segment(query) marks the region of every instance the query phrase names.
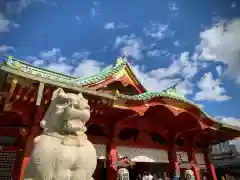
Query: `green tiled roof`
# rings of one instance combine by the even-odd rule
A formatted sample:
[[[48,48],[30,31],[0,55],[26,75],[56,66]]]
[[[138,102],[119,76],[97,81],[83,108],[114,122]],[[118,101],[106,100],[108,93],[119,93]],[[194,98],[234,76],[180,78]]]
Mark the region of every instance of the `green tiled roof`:
[[[117,73],[123,68],[127,65],[127,61],[125,59],[121,58],[120,57],[117,61],[117,64],[115,66],[107,68],[101,72],[97,74],[87,77],[82,78],[78,78],[74,80],[73,79],[74,84],[80,85],[84,85],[96,83],[103,81],[107,78],[112,76]]]
[[[32,75],[37,76],[48,79],[54,81],[62,82],[74,86],[85,86],[91,84],[98,83],[103,81],[107,78],[112,76],[117,73],[128,64],[128,63],[125,58],[119,58],[117,61],[116,65],[108,68],[97,74],[88,77],[78,78],[73,77],[52,71],[36,67],[25,62],[18,60],[15,59],[10,56],[8,56],[6,61],[4,63],[0,64],[0,68],[2,66],[7,66],[16,70],[31,74]],[[202,110],[200,106],[189,100],[182,95],[177,92],[175,87],[171,87],[161,92],[147,92],[136,95],[128,95],[120,94],[119,97],[120,98],[131,100],[140,101],[146,101],[150,100],[154,98],[167,98],[182,101],[182,102],[190,104],[200,110],[202,114],[202,116],[210,119],[216,123],[216,125],[220,125],[221,127],[225,127],[239,130],[240,132],[240,127],[236,127],[225,123],[223,123],[215,119]]]
[[[192,101],[189,100],[182,95],[177,92],[175,88],[169,88],[161,92],[146,92],[141,94],[129,96],[130,95],[122,95],[121,93],[120,97],[124,99],[140,101],[145,101],[150,100],[154,98],[167,98],[182,101],[182,102],[190,104],[196,108],[200,110],[202,118],[206,118],[211,119],[214,123],[215,121],[216,126],[220,127],[224,127],[240,131],[240,126],[234,126],[230,124],[225,123],[219,120],[218,120],[211,116],[207,113],[197,104]]]
[[[64,74],[59,73],[34,66],[23,61],[17,60],[13,58],[10,56],[8,56],[6,61],[2,64],[23,72],[49,79],[55,81],[63,82],[69,84],[71,84],[80,86],[84,86],[95,83],[103,81],[107,78],[115,74],[121,70],[127,64],[126,60],[122,58],[118,59],[118,63],[116,65],[106,69],[99,73],[91,76],[80,78],[71,77]]]

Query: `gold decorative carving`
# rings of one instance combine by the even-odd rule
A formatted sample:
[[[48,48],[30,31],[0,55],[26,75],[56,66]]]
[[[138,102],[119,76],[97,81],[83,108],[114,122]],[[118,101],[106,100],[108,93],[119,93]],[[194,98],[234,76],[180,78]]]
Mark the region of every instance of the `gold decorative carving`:
[[[9,92],[9,93],[5,102],[5,104],[3,110],[4,111],[8,111],[12,110],[12,102],[11,104],[10,100],[16,87],[18,80],[17,79],[13,79],[12,82]]]
[[[3,111],[11,111],[12,109],[12,103],[8,102],[10,103],[5,103]]]
[[[108,100],[103,98],[102,101],[103,105],[108,105],[109,103],[109,101]]]
[[[20,99],[20,95],[16,95],[15,99],[18,100]]]
[[[27,131],[26,128],[20,128],[20,133],[22,137],[26,136],[27,135]]]

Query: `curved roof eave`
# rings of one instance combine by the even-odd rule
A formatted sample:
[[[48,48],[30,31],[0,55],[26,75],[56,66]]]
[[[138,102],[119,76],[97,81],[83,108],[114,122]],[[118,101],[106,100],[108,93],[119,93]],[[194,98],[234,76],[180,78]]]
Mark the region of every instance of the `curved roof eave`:
[[[150,100],[154,98],[167,98],[181,101],[182,102],[187,103],[198,109],[200,111],[202,118],[204,118],[208,119],[212,121],[217,125],[221,127],[225,127],[230,129],[239,131],[240,133],[240,128],[239,126],[235,126],[227,123],[222,122],[214,118],[207,113],[197,104],[192,101],[189,100],[182,95],[179,94],[171,88],[169,88],[164,91],[160,92],[147,92],[140,94],[131,96],[127,95],[119,95],[119,97],[124,99],[138,101],[146,101]]]

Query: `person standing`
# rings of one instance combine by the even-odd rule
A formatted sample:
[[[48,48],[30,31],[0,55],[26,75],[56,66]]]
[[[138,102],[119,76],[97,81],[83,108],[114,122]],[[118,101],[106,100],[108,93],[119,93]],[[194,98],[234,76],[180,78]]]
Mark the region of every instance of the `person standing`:
[[[168,177],[166,172],[164,172],[163,175],[163,180],[170,180],[170,178]]]
[[[171,176],[171,180],[179,180],[179,177],[177,177],[176,172],[177,171],[172,171]]]

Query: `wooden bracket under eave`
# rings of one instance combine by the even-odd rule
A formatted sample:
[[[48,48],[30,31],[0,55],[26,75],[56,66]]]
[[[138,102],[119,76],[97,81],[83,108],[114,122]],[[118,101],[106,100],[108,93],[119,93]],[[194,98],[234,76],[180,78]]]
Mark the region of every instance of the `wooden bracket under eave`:
[[[39,106],[40,106],[42,99],[44,87],[44,83],[42,82],[41,81],[38,88],[38,92],[36,101],[36,105]]]

